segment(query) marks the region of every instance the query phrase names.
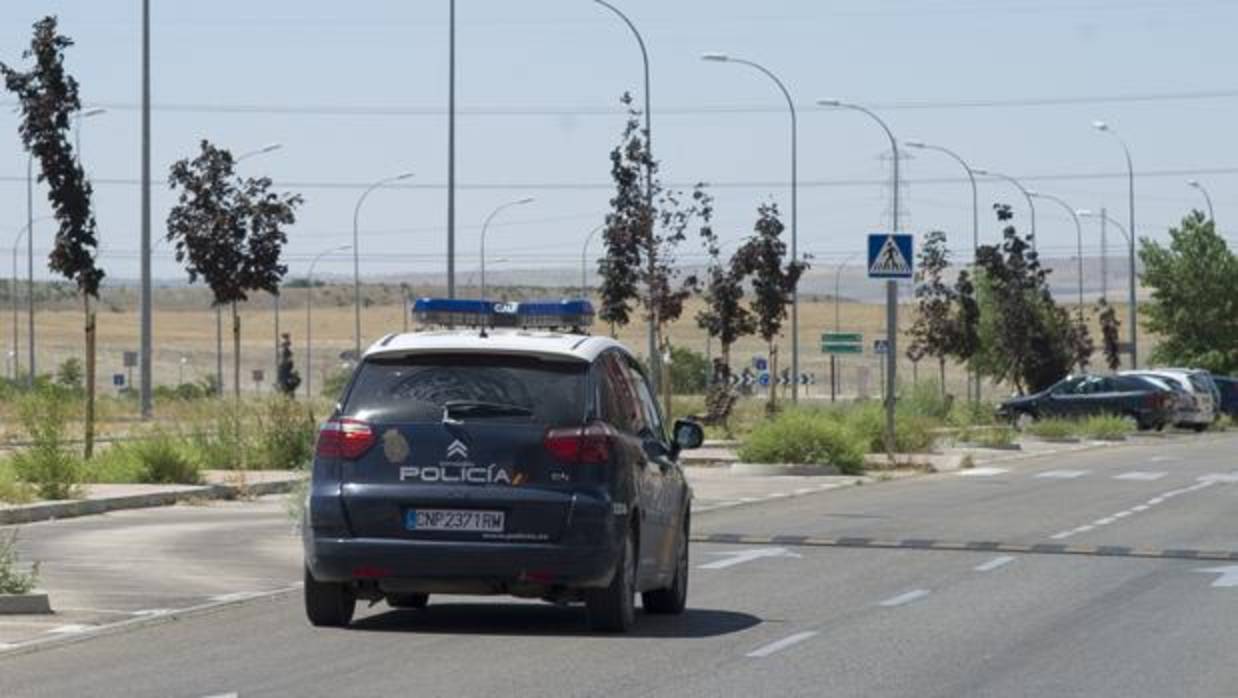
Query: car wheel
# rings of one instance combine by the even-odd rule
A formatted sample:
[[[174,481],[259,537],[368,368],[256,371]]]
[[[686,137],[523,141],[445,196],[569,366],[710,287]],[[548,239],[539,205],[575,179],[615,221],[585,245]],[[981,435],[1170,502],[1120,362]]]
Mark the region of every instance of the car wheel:
[[[1025,431],[1037,420],[1031,412],[1021,411],[1014,416],[1013,423],[1014,428],[1019,431]]]
[[[636,552],[634,544],[634,535],[630,533],[625,538],[620,558],[610,584],[606,588],[589,590],[586,595],[586,605],[591,627],[596,631],[618,633],[627,632],[635,622],[635,602]]]
[[[355,610],[356,596],[348,585],[343,583],[321,582],[315,580],[307,568],[304,574],[303,592],[306,614],[311,624],[320,627],[345,627],[350,623]]]
[[[396,609],[423,609],[428,605],[429,593],[396,593],[386,595],[386,601],[389,606]]]
[[[1208,424],[1194,424],[1191,428],[1197,433],[1202,433],[1208,428]]]
[[[1132,431],[1147,431],[1151,429],[1151,425],[1139,419],[1138,416],[1132,414],[1122,415],[1122,419],[1127,426]]]
[[[642,605],[645,611],[654,614],[680,614],[685,610],[689,575],[689,525],[686,520],[682,538],[680,543],[674,578],[670,587],[642,593]]]

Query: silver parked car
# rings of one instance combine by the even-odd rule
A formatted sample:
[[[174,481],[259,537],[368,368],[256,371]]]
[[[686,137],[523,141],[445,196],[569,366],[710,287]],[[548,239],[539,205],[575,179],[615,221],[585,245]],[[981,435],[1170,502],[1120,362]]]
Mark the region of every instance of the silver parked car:
[[[1215,399],[1215,387],[1205,371],[1186,369],[1147,369],[1149,370],[1125,371],[1120,375],[1136,375],[1159,380],[1185,395],[1190,400],[1182,400],[1175,412],[1175,425],[1201,432],[1208,428],[1217,418],[1217,407]]]

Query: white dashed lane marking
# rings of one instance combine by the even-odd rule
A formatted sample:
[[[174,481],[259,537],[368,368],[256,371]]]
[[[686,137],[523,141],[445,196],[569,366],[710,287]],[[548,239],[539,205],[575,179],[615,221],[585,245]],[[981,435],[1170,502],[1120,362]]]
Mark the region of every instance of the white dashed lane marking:
[[[978,467],[957,472],[957,475],[961,477],[991,477],[1009,472],[1009,469],[996,467]]]
[[[885,600],[878,604],[883,607],[895,607],[907,604],[913,602],[929,595],[931,591],[923,589],[916,589]]]
[[[1147,502],[1096,520],[1089,524],[1062,531],[1049,537],[1053,540],[1062,540],[1078,534],[1087,532],[1099,527],[1107,526],[1117,521],[1143,512],[1168,500],[1183,494],[1198,491],[1225,481],[1212,478],[1200,478],[1200,481],[1193,485],[1187,487],[1169,491],[1147,500]]]
[[[974,571],[981,572],[987,572],[995,570],[1008,564],[1014,561],[1015,558],[1011,556],[999,556],[979,565],[974,568]]]
[[[1131,471],[1116,476],[1112,479],[1120,480],[1135,481],[1154,481],[1164,477],[1169,473],[1165,472]]]
[[[808,639],[818,634],[818,631],[803,631],[763,646],[748,653],[746,656],[753,658],[763,658]]]
[[[1084,470],[1052,470],[1039,473],[1035,475],[1036,478],[1049,479],[1074,479],[1086,475],[1090,471]]]
[[[80,624],[67,624],[52,628],[46,631],[47,633],[58,634],[76,634],[86,632],[96,627],[96,626]]]

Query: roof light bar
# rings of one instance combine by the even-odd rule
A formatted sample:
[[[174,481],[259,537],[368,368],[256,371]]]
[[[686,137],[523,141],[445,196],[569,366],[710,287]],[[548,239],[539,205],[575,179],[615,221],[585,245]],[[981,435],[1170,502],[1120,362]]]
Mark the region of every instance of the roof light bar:
[[[412,311],[415,320],[422,325],[556,329],[560,328],[584,331],[592,325],[594,318],[594,309],[589,301],[572,299],[542,301],[508,302],[474,299],[419,298],[415,301]]]

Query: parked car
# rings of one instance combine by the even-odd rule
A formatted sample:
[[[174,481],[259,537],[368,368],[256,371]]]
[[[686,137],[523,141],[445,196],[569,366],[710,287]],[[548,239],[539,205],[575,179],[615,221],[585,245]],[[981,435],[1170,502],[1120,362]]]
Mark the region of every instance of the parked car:
[[[1131,418],[1140,430],[1161,429],[1173,419],[1175,400],[1173,393],[1163,386],[1136,376],[1077,375],[1068,377],[1039,393],[1013,398],[1002,403],[998,411],[999,417],[1011,421],[1020,429],[1038,419],[1056,417],[1074,418],[1100,414],[1110,414]]]
[[[1207,371],[1184,369],[1149,369],[1151,370],[1127,371],[1120,374],[1156,378],[1180,388],[1193,397],[1194,403],[1189,409],[1175,411],[1174,426],[1192,429],[1201,433],[1217,419],[1217,407],[1215,395],[1216,387]]]
[[[1238,379],[1230,377],[1225,377],[1212,375],[1212,379],[1217,386],[1221,395],[1220,408],[1221,412],[1227,414],[1232,418],[1238,418]]]

